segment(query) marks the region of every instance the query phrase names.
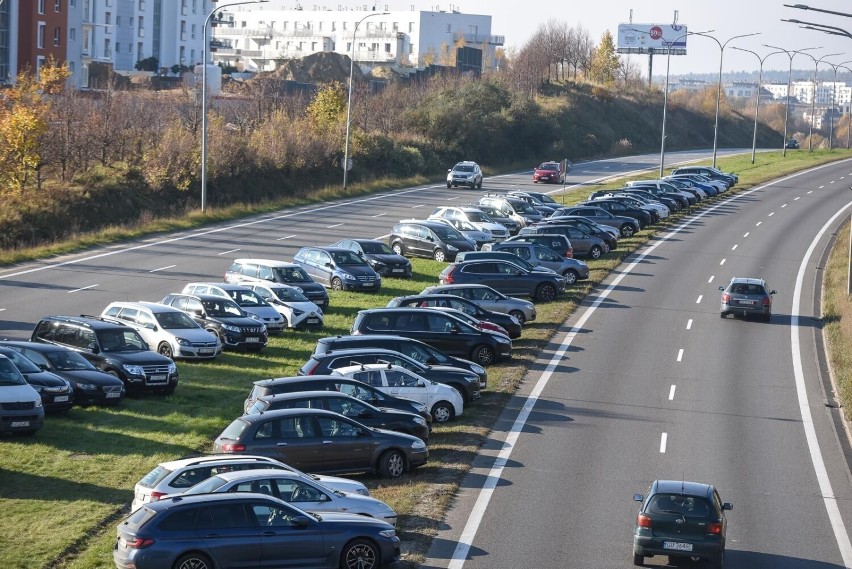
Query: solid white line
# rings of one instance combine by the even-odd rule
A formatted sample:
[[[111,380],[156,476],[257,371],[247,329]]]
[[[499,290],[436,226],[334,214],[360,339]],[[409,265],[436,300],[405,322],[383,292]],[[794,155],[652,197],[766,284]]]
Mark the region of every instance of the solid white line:
[[[676,388],[676,385],[672,384],[674,385],[671,385],[668,399],[670,400],[670,401],[674,399],[675,392]]]
[[[99,284],[95,284],[84,287],[67,291],[67,293],[73,293],[93,288],[99,286]]]
[[[732,247],[731,251],[732,249],[732,251],[737,249],[738,245],[739,244],[736,244]]]
[[[163,267],[162,267],[148,271],[151,273],[157,272],[160,271],[165,270],[176,267],[176,265],[171,265]]]
[[[796,389],[800,412],[810,454],[826,509],[846,569],[852,569],[852,543],[846,529],[838,507],[837,499],[832,489],[815,429],[806,390],[799,336],[800,331],[799,316],[803,283],[810,259],[819,241],[829,228],[839,218],[852,206],[851,201],[827,221],[811,243],[801,263],[796,279],[793,296],[790,329],[793,365]],[[809,326],[804,327],[810,331]]]
[[[682,347],[681,349],[679,349],[676,362],[681,362],[683,358],[684,350]]]
[[[715,280],[715,275],[711,275],[707,282],[708,282],[708,284],[713,282],[714,278]]]
[[[699,295],[696,301],[696,304],[700,303],[702,301],[703,297],[703,295]]]
[[[723,258],[720,263],[720,266],[724,265],[726,261],[727,260]]]
[[[693,319],[689,319],[686,326],[686,329],[689,330],[691,329],[693,323]]]
[[[235,252],[240,251],[240,249],[238,248],[230,250],[221,252],[216,255],[220,256]]]
[[[329,229],[341,226],[344,224],[342,223],[337,223],[339,224],[334,224],[326,227]]]
[[[296,233],[291,235],[289,235],[278,238],[277,240],[281,241],[282,240],[286,240],[291,239],[297,237]]]
[[[746,232],[743,236],[745,238],[747,238],[750,234],[750,232]]]
[[[661,434],[660,449],[660,453],[665,453],[666,451],[667,438],[667,434],[668,433],[664,432]]]

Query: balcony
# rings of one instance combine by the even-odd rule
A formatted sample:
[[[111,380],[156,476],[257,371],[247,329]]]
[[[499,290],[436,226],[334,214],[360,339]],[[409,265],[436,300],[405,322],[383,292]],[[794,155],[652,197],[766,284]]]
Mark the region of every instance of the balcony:
[[[464,34],[464,39],[466,43],[472,46],[486,44],[496,46],[503,46],[505,41],[505,36],[469,34]]]

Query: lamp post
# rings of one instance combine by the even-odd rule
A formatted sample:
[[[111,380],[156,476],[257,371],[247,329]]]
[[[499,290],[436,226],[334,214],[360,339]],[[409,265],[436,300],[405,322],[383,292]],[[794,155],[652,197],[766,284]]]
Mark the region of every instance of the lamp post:
[[[834,76],[832,90],[831,112],[830,119],[829,149],[832,150],[833,146],[833,133],[834,113],[836,101],[836,95],[837,73],[838,69],[848,63],[852,63],[852,60],[834,64],[830,62],[825,62],[831,66],[834,72]]]
[[[811,113],[809,123],[809,130],[808,149],[812,153],[813,145],[812,133],[813,129],[813,124],[815,120],[815,103],[817,91],[817,82],[818,66],[825,58],[840,55],[840,53],[836,53],[832,54],[827,54],[817,59],[810,54],[803,54],[809,57],[814,61],[814,73],[812,97],[812,102]]]
[[[790,99],[791,82],[792,74],[792,64],[794,57],[798,54],[808,50],[821,49],[821,47],[814,47],[804,48],[797,50],[788,50],[775,46],[764,44],[764,46],[784,52],[788,56],[789,60],[788,80],[786,97],[784,129],[784,138],[782,142],[782,156],[786,156],[786,144],[788,137],[788,123]]]
[[[206,210],[207,206],[207,170],[206,166],[207,160],[207,87],[206,70],[208,62],[207,60],[208,40],[207,34],[210,21],[214,14],[223,9],[239,5],[254,4],[267,2],[270,0],[245,0],[215,7],[209,13],[205,19],[202,31],[203,44],[202,49],[202,127],[201,166],[201,210],[203,214]]]
[[[720,102],[722,86],[722,70],[724,49],[731,40],[747,37],[761,34],[755,31],[754,33],[744,34],[731,37],[723,43],[713,36],[703,33],[698,33],[695,35],[700,35],[714,40],[720,46],[720,61],[718,79],[718,85],[716,105],[714,129],[713,160],[712,165],[715,169],[717,162],[718,124],[719,120]]]
[[[850,132],[852,132],[852,112],[847,112],[847,130],[846,149],[848,150],[850,147]],[[844,65],[840,65],[849,72],[852,73],[852,69]],[[850,111],[852,111],[852,103],[850,103]]]
[[[350,49],[350,69],[348,87],[348,93],[345,140],[345,146],[343,166],[343,189],[345,190],[347,186],[348,173],[349,167],[349,146],[352,96],[353,84],[354,62],[354,50],[357,30],[359,25],[368,18],[376,16],[389,15],[388,11],[380,13],[376,12],[367,15],[356,22],[354,27]]]
[[[774,51],[762,57],[756,52],[734,46],[732,46],[732,49],[750,53],[756,56],[759,62],[759,77],[757,85],[757,89],[755,105],[755,112],[753,138],[753,144],[751,162],[753,164],[755,163],[756,149],[756,141],[759,110],[759,101],[762,82],[762,70],[764,62],[769,57],[776,54],[782,53],[782,51]]]

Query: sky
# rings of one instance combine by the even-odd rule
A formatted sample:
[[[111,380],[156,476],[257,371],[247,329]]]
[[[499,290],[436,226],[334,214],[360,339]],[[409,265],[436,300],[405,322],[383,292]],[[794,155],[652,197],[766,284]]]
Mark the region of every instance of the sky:
[[[842,63],[852,60],[852,38],[803,29],[797,24],[782,22],[782,18],[835,26],[852,33],[852,18],[785,7],[784,3],[806,2],[809,7],[852,14],[852,3],[848,0],[589,0],[582,1],[558,0],[529,0],[522,2],[503,0],[456,0],[452,3],[434,0],[371,0],[356,2],[341,0],[328,0],[329,4],[316,3],[331,9],[374,6],[379,10],[447,10],[454,9],[463,13],[492,15],[492,35],[505,35],[505,47],[521,48],[540,26],[551,20],[585,28],[596,43],[607,29],[616,37],[619,24],[629,24],[631,20],[635,24],[672,24],[678,10],[677,22],[691,31],[701,32],[708,31],[721,43],[736,35],[760,32],[758,36],[735,39],[728,43],[723,55],[723,72],[756,71],[759,66],[757,56],[729,49],[734,46],[754,51],[763,56],[775,50],[763,46],[767,44],[791,51],[811,47],[822,48],[807,51],[817,57],[836,53],[841,54],[824,59],[832,63]],[[719,73],[720,46],[710,38],[691,36],[687,38],[687,55],[671,57],[670,74],[675,75],[690,73]],[[767,59],[763,70],[788,70],[789,58],[781,53]],[[815,63],[803,54],[794,58],[793,69],[812,70]],[[648,71],[648,56],[630,56],[646,78]],[[653,63],[655,76],[665,73],[665,57],[655,56]],[[296,6],[296,0],[273,0],[269,5]],[[312,9],[316,0],[304,0],[301,5],[307,10]],[[823,63],[820,70],[831,69]]]

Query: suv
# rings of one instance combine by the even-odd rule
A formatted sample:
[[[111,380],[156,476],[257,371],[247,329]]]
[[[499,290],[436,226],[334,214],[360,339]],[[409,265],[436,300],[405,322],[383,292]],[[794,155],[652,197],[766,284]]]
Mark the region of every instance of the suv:
[[[542,182],[543,183],[563,183],[565,180],[565,173],[560,162],[551,161],[549,162],[545,162],[534,168],[533,179],[534,183]]]
[[[504,313],[489,311],[463,298],[450,295],[410,295],[393,298],[386,306],[390,308],[405,307],[426,307],[457,310],[477,320],[490,323],[504,329],[512,339],[520,338],[522,331],[522,322],[515,317]]]
[[[719,180],[724,182],[728,188],[729,188],[738,183],[738,176],[735,174],[723,172],[715,167],[709,166],[684,166],[672,170],[671,175],[688,174],[698,174],[706,177],[712,180]]]
[[[294,262],[299,265],[316,281],[326,287],[336,291],[349,290],[373,292],[377,292],[381,286],[381,276],[374,271],[365,259],[348,249],[337,247],[303,247],[294,255]]]
[[[0,345],[0,355],[7,357],[15,366],[27,382],[40,396],[45,413],[65,413],[72,407],[74,399],[74,391],[70,382],[47,370],[40,368],[31,360],[15,349]]]
[[[32,341],[57,345],[69,348],[78,352],[96,367],[121,379],[129,390],[161,391],[167,394],[173,393],[178,383],[178,370],[173,360],[149,349],[144,339],[131,327],[118,320],[92,316],[47,316],[39,321],[31,335]]]
[[[516,294],[530,297],[537,300],[547,302],[555,300],[565,289],[566,279],[559,274],[534,271],[528,271],[513,263],[500,260],[483,259],[463,262],[450,265],[439,274],[439,281],[441,285],[456,284],[483,284],[491,287],[505,294]]]
[[[325,310],[329,304],[329,298],[325,287],[316,282],[298,265],[294,263],[265,259],[257,259],[237,258],[224,275],[224,281],[233,284],[240,284],[246,281],[268,281],[287,284],[301,288],[306,297]]]
[[[558,234],[550,234],[546,233],[540,234],[528,234],[520,234],[509,239],[506,243],[531,243],[551,249],[562,257],[568,259],[573,259],[573,248],[570,242],[566,236]],[[493,247],[488,250],[495,250]]]
[[[530,205],[545,218],[553,214],[560,206],[556,205],[545,204],[540,200],[538,198],[527,192],[517,190],[513,190],[507,193],[508,197],[521,199]]]
[[[245,312],[263,322],[269,334],[282,333],[287,324],[283,316],[259,295],[245,286],[226,283],[196,283],[186,284],[181,292],[185,294],[196,295],[210,295],[232,300]]]
[[[181,310],[190,316],[204,329],[218,336],[225,347],[233,349],[244,349],[258,352],[267,345],[268,337],[265,325],[257,319],[248,315],[232,300],[210,295],[193,295],[175,293],[165,296],[161,303]]]
[[[581,229],[572,224],[565,224],[550,223],[546,224],[523,228],[518,236],[522,238],[527,235],[541,234],[558,235],[564,235],[571,242],[573,256],[580,256],[592,259],[599,259],[603,254],[608,253],[610,249],[607,243],[601,239],[592,235],[586,233]]]
[[[4,355],[0,355],[0,433],[16,433],[33,434],[42,427],[44,419],[44,410],[41,397],[33,387],[29,385],[13,362]]]
[[[588,205],[571,207],[563,209],[556,213],[554,218],[558,220],[558,216],[578,216],[586,218],[600,225],[604,225],[617,229],[622,237],[628,238],[632,236],[641,229],[639,221],[632,217],[616,215],[596,205],[590,204]]]
[[[525,223],[522,218],[516,219],[508,213],[503,211],[496,207],[480,204],[472,204],[469,206],[479,210],[487,215],[490,219],[503,226],[507,229],[510,235],[514,235],[517,234],[521,227],[525,226]]]
[[[383,241],[367,239],[344,239],[332,245],[332,247],[338,247],[350,250],[365,260],[373,269],[377,273],[382,276],[403,277],[407,278],[412,276],[412,267],[410,261],[395,253]]]
[[[776,294],[776,290],[769,290],[764,279],[733,277],[727,287],[718,287],[722,291],[720,315],[723,319],[729,314],[747,316],[752,314],[757,315],[766,321],[770,321],[771,315],[772,295]]]
[[[150,349],[172,359],[211,359],[221,355],[223,347],[218,337],[203,329],[183,311],[163,304],[139,301],[140,302],[113,302],[102,312],[102,316],[120,319],[136,330],[146,342]]]
[[[579,260],[564,258],[548,247],[536,244],[513,240],[495,245],[491,250],[492,254],[503,252],[515,255],[535,266],[548,268],[562,275],[566,280],[567,285],[574,284],[579,280],[588,279],[589,273],[588,265]]]
[[[394,226],[388,238],[388,242],[392,250],[399,255],[411,255],[432,258],[440,262],[450,261],[454,260],[458,252],[475,250],[475,246],[454,228],[436,220],[410,220],[402,221]]]
[[[445,206],[440,206],[435,209],[429,217],[429,219],[446,219],[467,221],[476,227],[481,230],[490,232],[493,241],[497,242],[502,241],[509,237],[509,231],[507,227],[495,221],[484,212],[476,207],[468,206],[459,207]]]
[[[464,161],[456,164],[453,168],[448,170],[447,179],[447,188],[456,187],[463,185],[469,186],[471,188],[482,188],[483,178],[482,171],[477,163],[470,161]]]
[[[531,205],[524,200],[519,198],[505,195],[493,194],[487,194],[480,198],[478,204],[496,208],[519,223],[523,227],[540,221],[545,217]]]

